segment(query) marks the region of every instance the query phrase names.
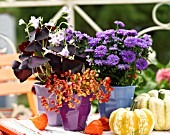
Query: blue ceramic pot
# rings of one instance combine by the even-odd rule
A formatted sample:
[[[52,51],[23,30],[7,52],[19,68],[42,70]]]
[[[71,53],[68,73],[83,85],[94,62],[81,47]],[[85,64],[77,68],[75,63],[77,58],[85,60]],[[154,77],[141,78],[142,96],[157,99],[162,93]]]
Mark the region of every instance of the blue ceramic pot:
[[[98,107],[100,115],[109,118],[111,113],[115,110],[119,108],[123,108],[130,107],[132,103],[134,96],[135,86],[113,86],[114,90],[111,93],[111,95],[109,101],[105,103],[101,103],[101,104],[99,103]],[[103,91],[106,92],[104,86],[101,86]]]

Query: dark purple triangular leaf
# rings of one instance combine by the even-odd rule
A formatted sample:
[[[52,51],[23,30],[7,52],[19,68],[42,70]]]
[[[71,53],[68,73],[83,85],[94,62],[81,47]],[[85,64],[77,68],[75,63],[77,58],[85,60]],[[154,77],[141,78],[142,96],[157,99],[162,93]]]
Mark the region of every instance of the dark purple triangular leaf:
[[[77,73],[81,71],[82,69],[83,63],[81,61],[77,60],[72,60],[64,58],[63,59],[62,63],[63,69],[64,73],[65,72],[69,70],[73,71],[70,73]]]
[[[86,53],[83,51],[82,53],[82,49],[80,49],[76,48],[76,56],[83,58],[86,58]]]
[[[21,53],[21,55],[19,55],[19,59],[23,61],[29,58],[31,55],[26,55],[28,54]]]
[[[48,38],[49,32],[49,31],[45,26],[44,28],[37,32],[35,36],[35,39],[38,40],[43,40],[47,38]]]
[[[30,59],[25,59],[27,60],[22,61],[21,65],[20,63],[19,69],[28,69],[29,67],[28,68],[29,60]]]
[[[44,64],[44,63],[49,61],[50,59],[45,57],[35,56],[31,57],[30,57],[28,65],[28,67],[32,68],[39,67],[39,66]]]
[[[18,61],[14,60],[12,63],[12,69],[17,69],[20,65],[21,63]]]
[[[74,55],[76,51],[76,47],[73,45],[68,45],[68,51],[70,52],[69,55],[72,56]]]
[[[43,51],[42,46],[38,41],[33,41],[24,49],[29,52],[35,51],[40,52],[42,52]]]
[[[63,48],[63,46],[59,45],[61,46],[52,46],[46,47],[49,49],[58,53],[59,52],[61,52]]]
[[[26,42],[22,42],[20,46],[19,44],[19,48],[20,52],[28,55],[32,55],[34,53],[32,52],[27,52],[25,49],[29,44],[31,42],[27,41]]]
[[[51,53],[47,53],[49,54],[44,55],[50,59],[49,63],[52,67],[53,71],[54,72],[58,74],[64,73],[63,72],[62,64],[61,61],[61,57],[55,55]]]
[[[32,70],[30,69],[23,69],[25,70],[19,69],[14,69],[14,73],[16,77],[21,81],[19,82],[23,82],[29,78],[32,74]]]

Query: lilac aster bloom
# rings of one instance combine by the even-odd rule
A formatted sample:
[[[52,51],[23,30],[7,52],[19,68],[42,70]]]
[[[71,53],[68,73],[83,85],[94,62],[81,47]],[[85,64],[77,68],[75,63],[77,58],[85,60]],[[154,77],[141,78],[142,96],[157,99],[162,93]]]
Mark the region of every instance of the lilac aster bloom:
[[[103,45],[101,45],[97,47],[96,48],[94,51],[95,54],[94,57],[98,57],[102,58],[106,53],[107,51],[107,47]]]
[[[130,30],[126,30],[125,35],[130,36],[137,36],[138,34],[136,30],[134,29]]]
[[[126,30],[124,29],[118,29],[117,32],[117,34],[124,36],[126,32]]]
[[[139,47],[144,48],[148,48],[147,42],[143,39],[139,38],[137,38],[137,43],[136,43]]]
[[[95,65],[102,66],[103,65],[102,60],[94,60]]]
[[[96,35],[97,38],[104,38],[108,36],[104,33],[106,32],[101,31],[103,32],[97,32]]]
[[[114,51],[118,50],[117,45],[118,44],[115,44],[109,48],[109,50]]]
[[[111,66],[117,65],[119,62],[119,57],[116,55],[112,54],[108,56],[107,59],[107,64]]]
[[[66,41],[70,41],[72,39],[73,35],[73,33],[71,29],[68,28],[65,30],[66,34]]]
[[[141,58],[137,60],[136,64],[136,68],[139,70],[143,70],[147,68],[148,67],[148,63],[147,62],[144,58]]]
[[[80,40],[82,40],[84,36],[83,35],[80,31],[75,31],[76,38]]]
[[[134,37],[127,37],[124,41],[124,45],[128,47],[135,47],[133,46],[137,43],[137,39]]]
[[[152,46],[152,41],[150,37],[150,35],[144,34],[143,37],[146,42],[147,42],[148,46]]]
[[[106,45],[109,41],[110,40],[104,40],[102,44]]]
[[[86,50],[85,48],[85,52],[93,52],[95,51],[91,48],[87,48]]]
[[[130,68],[131,67],[127,64],[119,64],[118,67],[118,69],[122,70],[126,70]]]
[[[100,40],[99,38],[89,38],[88,44],[91,46],[96,46],[97,44]]]
[[[105,35],[109,36],[113,34],[115,34],[115,33],[114,29],[112,29],[104,31]]]
[[[120,52],[120,54],[122,57],[123,61],[129,63],[133,62],[136,58],[136,57],[135,53],[129,50],[130,51],[126,51],[124,50]]]
[[[125,27],[125,24],[123,22],[119,21],[116,21],[113,23],[121,27]]]
[[[114,41],[120,41],[121,42],[123,40],[118,37],[112,37]]]

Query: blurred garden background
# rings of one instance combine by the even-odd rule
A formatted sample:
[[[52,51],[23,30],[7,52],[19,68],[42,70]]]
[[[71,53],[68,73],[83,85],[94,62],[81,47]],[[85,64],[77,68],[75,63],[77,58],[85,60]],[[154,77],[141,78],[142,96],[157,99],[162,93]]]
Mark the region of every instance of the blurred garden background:
[[[138,32],[144,29],[155,25],[152,19],[152,11],[155,4],[123,4],[119,5],[96,5],[80,6],[103,30],[115,28],[113,23],[116,19],[125,23],[127,29],[136,29]],[[169,64],[170,58],[170,30],[161,30],[157,31],[153,31],[146,34],[151,34],[153,41],[153,49],[156,53],[156,61],[148,67],[150,68],[144,71],[142,79],[143,79],[141,87],[136,88],[136,94],[143,92],[147,92],[147,90],[156,88],[160,88],[156,82],[156,73],[158,69],[165,67],[169,67],[168,62]],[[48,7],[36,7],[4,8],[0,8],[0,14],[8,14],[14,18],[16,25],[16,49],[20,43],[24,41],[26,34],[24,31],[24,26],[19,26],[18,23],[19,19],[24,19],[27,23],[31,16],[39,17],[40,16],[44,17],[44,22],[46,22],[52,18],[61,8],[60,6],[53,6]],[[91,36],[94,36],[95,32],[89,25],[79,14],[75,12],[75,30],[79,30]],[[163,4],[157,11],[157,18],[163,23],[170,23],[170,4]],[[161,88],[168,88],[167,82],[163,82]],[[25,97],[20,97],[19,103],[27,104],[23,99]],[[8,25],[5,25],[6,29],[8,29]]]

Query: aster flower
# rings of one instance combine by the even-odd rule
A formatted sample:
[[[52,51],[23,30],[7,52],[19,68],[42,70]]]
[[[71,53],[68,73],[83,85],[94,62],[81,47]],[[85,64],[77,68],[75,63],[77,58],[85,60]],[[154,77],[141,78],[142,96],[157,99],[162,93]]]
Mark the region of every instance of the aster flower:
[[[119,57],[116,55],[111,54],[111,56],[110,54],[107,58],[107,64],[113,66],[118,64],[119,62]]]
[[[97,32],[95,37],[92,37],[88,39],[88,43],[86,46],[84,51],[86,52],[88,56],[87,61],[92,69],[97,70],[100,75],[102,79],[107,76],[110,76],[112,81],[112,85],[115,86],[120,86],[135,85],[139,83],[138,79],[135,77],[134,79],[134,75],[139,74],[140,74],[142,70],[146,69],[148,64],[147,63],[146,59],[148,58],[148,54],[150,53],[150,48],[152,44],[152,41],[149,35],[145,35],[138,37],[138,32],[134,29],[130,29],[130,30],[120,28],[125,26],[123,22],[117,21],[115,21],[116,26],[117,25],[116,29],[111,29],[100,32]]]
[[[124,41],[124,45],[128,47],[134,47],[137,42],[137,39],[134,37],[127,37]]]
[[[130,65],[126,64],[119,64],[118,67],[118,69],[123,70],[125,70],[130,69]]]
[[[143,39],[139,38],[137,38],[137,45],[142,48],[148,48],[147,42]]]
[[[102,58],[104,55],[105,57],[105,55],[107,51],[107,47],[103,45],[101,45],[97,47],[96,48],[94,51],[95,54],[94,57],[98,57]]]
[[[99,41],[99,39],[97,38],[93,38],[89,39],[89,40],[88,44],[92,46],[95,46]]]
[[[120,52],[120,54],[122,57],[123,61],[129,63],[133,62],[136,58],[136,57],[135,53],[129,50],[127,51],[124,50]]]
[[[148,65],[147,61],[143,58],[139,58],[141,59],[138,59],[136,63],[136,67],[138,70],[142,70],[146,69]]]
[[[125,24],[123,22],[119,21],[115,21],[114,23],[120,27],[125,27]]]
[[[102,60],[94,60],[95,65],[102,66],[103,64]]]

